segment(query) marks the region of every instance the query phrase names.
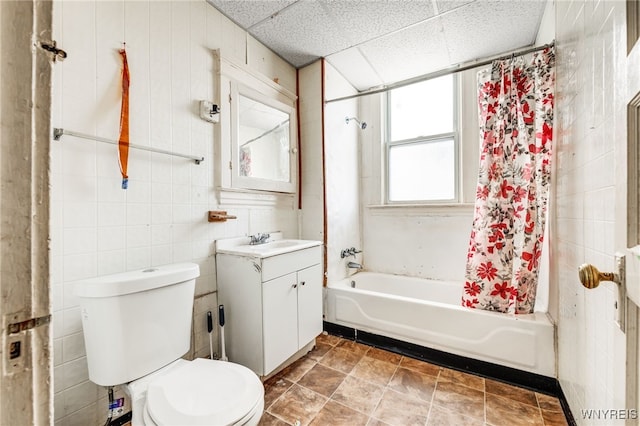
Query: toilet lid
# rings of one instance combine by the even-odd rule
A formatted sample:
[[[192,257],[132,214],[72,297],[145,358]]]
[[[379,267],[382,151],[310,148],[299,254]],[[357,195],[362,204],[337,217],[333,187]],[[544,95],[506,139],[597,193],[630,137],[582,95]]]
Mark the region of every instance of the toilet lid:
[[[254,372],[243,366],[233,363],[203,359],[197,359],[186,363],[149,384],[147,395],[147,410],[155,422],[161,425],[228,425],[236,423],[254,409],[264,397],[264,387]]]

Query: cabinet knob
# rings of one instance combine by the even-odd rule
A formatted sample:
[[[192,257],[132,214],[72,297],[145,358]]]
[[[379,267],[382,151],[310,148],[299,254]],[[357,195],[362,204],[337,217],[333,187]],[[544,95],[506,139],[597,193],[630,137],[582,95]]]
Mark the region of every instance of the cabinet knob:
[[[300,284],[303,286],[306,284],[305,280],[304,282],[303,280]]]
[[[292,288],[295,288],[293,289],[297,288],[297,283],[295,284],[294,285],[293,283]]]

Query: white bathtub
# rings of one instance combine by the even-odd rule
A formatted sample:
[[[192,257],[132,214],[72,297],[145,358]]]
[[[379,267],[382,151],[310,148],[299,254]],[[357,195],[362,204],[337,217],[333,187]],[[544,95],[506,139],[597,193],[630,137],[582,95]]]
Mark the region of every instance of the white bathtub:
[[[332,323],[458,355],[530,372],[549,377],[555,377],[554,327],[545,313],[537,313],[525,315],[512,315],[465,308],[461,306],[462,283],[447,282],[368,272],[360,272],[347,279],[329,284],[327,290],[326,321]],[[355,289],[350,285],[355,281]]]

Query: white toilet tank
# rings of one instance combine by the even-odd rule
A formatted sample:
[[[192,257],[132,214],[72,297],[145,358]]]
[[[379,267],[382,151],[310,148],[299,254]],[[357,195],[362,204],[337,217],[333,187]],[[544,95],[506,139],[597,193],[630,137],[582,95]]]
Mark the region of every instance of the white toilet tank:
[[[90,380],[99,385],[108,386],[126,383],[146,375],[183,356],[190,348],[191,325],[195,280],[199,275],[199,265],[191,263],[180,263],[100,277],[80,282],[75,286],[75,293],[79,298]]]

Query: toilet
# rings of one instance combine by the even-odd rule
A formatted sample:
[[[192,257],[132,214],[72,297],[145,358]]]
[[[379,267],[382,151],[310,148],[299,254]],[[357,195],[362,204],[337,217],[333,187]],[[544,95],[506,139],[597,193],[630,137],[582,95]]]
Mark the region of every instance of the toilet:
[[[191,327],[195,280],[199,275],[199,265],[191,263],[180,263],[100,277],[80,282],[75,286],[75,293],[79,298],[90,380],[101,386],[122,385],[132,400],[132,426],[177,425],[257,425],[264,411],[264,387],[256,374],[242,365],[207,359],[185,360],[181,358],[190,348]]]

